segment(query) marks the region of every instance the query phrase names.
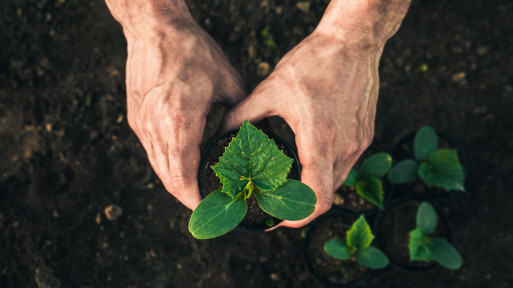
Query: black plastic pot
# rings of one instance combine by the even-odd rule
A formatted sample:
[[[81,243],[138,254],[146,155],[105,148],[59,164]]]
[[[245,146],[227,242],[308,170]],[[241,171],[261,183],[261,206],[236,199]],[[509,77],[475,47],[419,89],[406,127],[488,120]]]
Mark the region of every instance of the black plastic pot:
[[[199,191],[202,198],[206,197],[210,191],[204,191],[201,180],[201,174],[204,169],[210,169],[209,167],[205,167],[206,163],[207,156],[217,142],[234,134],[238,133],[238,130],[239,129],[227,132],[217,137],[210,141],[203,152],[198,169],[198,175],[197,175]],[[296,152],[291,145],[281,138],[273,133],[269,131],[262,129],[266,134],[278,144],[282,144],[288,152],[288,156],[293,159],[293,163],[291,169],[296,170],[298,180],[300,180],[301,174],[301,165],[297,156]],[[240,231],[253,232],[259,232],[264,231],[272,227],[264,223],[252,225],[245,225],[241,223],[235,228]],[[282,222],[282,219],[273,218],[275,226]]]
[[[398,205],[402,204],[409,201],[416,202],[427,202],[431,204],[437,213],[438,217],[438,226],[442,223],[445,228],[447,233],[444,238],[452,244],[452,227],[447,217],[435,203],[417,198],[417,197],[406,196],[401,198],[396,199],[389,204],[385,209],[383,213],[378,214],[374,223],[374,232],[376,236],[376,245],[388,256],[391,266],[398,270],[409,273],[423,273],[434,269],[441,265],[435,262],[426,267],[420,268],[399,264],[386,248],[384,242],[386,237],[383,236],[382,230],[381,232],[383,221],[393,209],[396,209]],[[408,220],[415,222],[415,214],[412,219]],[[408,241],[405,244],[405,249],[408,249]]]
[[[392,157],[396,163],[405,159],[406,158],[398,157],[401,148],[405,145],[411,148],[412,154],[408,157],[412,159],[414,158],[413,151],[413,144],[415,136],[418,131],[414,131],[409,133],[405,136],[396,144],[394,146],[391,153]],[[466,176],[468,167],[467,164],[467,159],[466,155],[460,145],[453,139],[444,133],[436,130],[437,136],[445,141],[458,151],[458,155],[460,162],[462,166],[464,175]],[[433,196],[425,195],[414,195],[418,199],[428,201],[437,201],[452,196],[455,192],[460,193],[455,191],[445,191]],[[403,196],[412,196],[407,192],[405,192],[406,188],[405,187],[413,184],[401,184],[397,185],[390,183],[390,190],[395,196],[403,194]],[[435,189],[442,189],[440,188],[430,188],[421,180],[419,180],[422,184],[426,190]]]
[[[351,223],[346,223],[350,226],[357,219],[344,213],[333,209],[322,215],[309,225],[302,240],[301,256],[303,264],[311,276],[319,283],[325,287],[334,288],[351,288],[363,286],[370,278],[374,272],[374,270],[367,267],[367,271],[359,278],[349,282],[340,284],[331,282],[327,279],[321,276],[319,271],[311,261],[311,260],[308,256],[309,249],[312,248],[312,238],[316,236],[324,229],[322,225],[330,224],[325,221],[335,221],[331,218],[336,218],[341,217],[350,219]],[[314,249],[319,249],[319,253],[325,253],[322,248],[315,244]],[[341,237],[346,236],[344,231],[341,235],[337,235]]]

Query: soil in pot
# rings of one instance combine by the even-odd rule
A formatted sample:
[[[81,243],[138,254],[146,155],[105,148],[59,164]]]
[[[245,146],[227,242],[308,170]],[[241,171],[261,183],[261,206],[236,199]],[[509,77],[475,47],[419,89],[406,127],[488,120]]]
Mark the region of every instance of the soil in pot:
[[[415,271],[422,271],[430,269],[437,265],[434,261],[427,262],[421,261],[410,261],[409,250],[409,232],[416,228],[416,215],[418,207],[423,202],[416,200],[401,201],[387,209],[383,217],[379,222],[376,232],[379,246],[388,257],[392,265],[404,270]],[[433,236],[437,236],[442,238],[449,239],[449,227],[444,217],[437,210],[438,218],[438,224]]]
[[[401,196],[412,196],[421,199],[433,200],[443,198],[452,195],[453,191],[447,191],[441,188],[435,187],[429,187],[420,179],[411,183],[397,185],[393,185],[394,194],[396,193]],[[405,159],[414,159],[414,142],[415,132],[414,132],[407,135],[399,141],[397,145],[393,148],[392,155],[394,161],[394,165]],[[437,131],[438,141],[438,149],[454,149],[458,150],[458,156],[464,172],[466,175],[466,157],[462,150],[456,142],[444,134]]]
[[[340,213],[331,213],[318,219],[309,229],[303,243],[303,259],[307,268],[314,277],[320,282],[328,286],[339,286],[350,285],[367,277],[372,271],[353,260],[338,260],[328,255],[323,248],[325,243],[335,237],[345,238],[347,232],[356,218],[351,217]]]
[[[199,188],[204,197],[217,189],[221,188],[222,184],[217,176],[211,167],[219,162],[219,158],[224,154],[226,148],[237,134],[236,132],[233,132],[218,140],[211,148],[203,161],[199,171],[200,186]],[[261,210],[255,197],[253,196],[247,199],[248,210],[244,218],[239,226],[250,227],[264,224],[270,227],[282,221],[281,220],[273,217]],[[284,154],[295,160],[287,177],[287,178],[300,180],[299,170],[295,155],[278,139],[271,136],[269,138],[273,138],[278,148],[284,152]]]

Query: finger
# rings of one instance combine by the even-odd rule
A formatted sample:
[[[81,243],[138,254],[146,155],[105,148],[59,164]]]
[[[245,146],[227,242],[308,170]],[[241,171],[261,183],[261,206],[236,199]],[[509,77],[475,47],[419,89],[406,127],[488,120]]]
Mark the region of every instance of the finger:
[[[224,103],[227,107],[231,108],[237,105],[241,101],[249,94],[245,83],[243,79],[235,69],[230,65],[228,65],[221,75],[222,79],[220,86],[221,88],[219,102]]]
[[[239,127],[246,118],[253,123],[259,122],[263,119],[273,115],[273,105],[277,104],[271,100],[270,93],[266,93],[266,88],[260,84],[252,94],[243,100],[236,106],[227,112],[220,127],[221,132],[231,131]]]

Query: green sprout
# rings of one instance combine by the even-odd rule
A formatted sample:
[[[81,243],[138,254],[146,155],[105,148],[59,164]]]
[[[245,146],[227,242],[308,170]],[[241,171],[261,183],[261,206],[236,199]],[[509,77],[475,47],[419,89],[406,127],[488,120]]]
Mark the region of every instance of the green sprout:
[[[429,187],[433,186],[442,188],[448,191],[464,191],[464,175],[462,166],[460,163],[457,150],[451,149],[437,149],[438,145],[438,138],[433,128],[424,125],[416,134],[414,141],[414,149],[415,159],[407,159],[400,162],[393,166],[388,176],[389,181],[394,184],[402,184],[412,182],[420,178]]]
[[[270,139],[261,131],[245,120],[236,137],[234,137],[217,164],[211,167],[219,178],[223,186],[209,194],[196,208],[190,217],[189,230],[194,237],[200,239],[207,239],[220,236],[234,229],[243,219],[247,211],[247,205],[246,200],[253,195],[256,199],[258,204],[263,211],[278,219],[295,221],[304,219],[313,213],[317,200],[316,196],[311,188],[299,181],[286,178],[290,170],[293,160],[285,155],[276,145],[274,140]],[[268,225],[273,224],[268,221]]]
[[[460,268],[462,264],[462,260],[461,256],[454,246],[450,244],[447,240],[437,237],[430,237],[429,235],[434,233],[437,226],[437,215],[433,207],[428,202],[422,202],[418,209],[416,216],[416,228],[410,232],[409,252],[411,261],[423,261],[428,262],[432,260],[449,269],[455,270]]]
[[[364,161],[358,170],[352,168],[343,185],[354,187],[355,185],[357,193],[366,200],[376,205],[381,209],[383,209],[384,195],[381,178],[391,169],[392,159],[390,155],[386,153],[378,153],[371,156]]]
[[[352,225],[352,226],[346,235],[346,239],[338,238],[333,238],[324,244],[324,250],[327,254],[336,259],[343,260],[353,259],[363,266],[373,269],[380,269],[384,268],[388,265],[389,261],[386,255],[379,249],[370,245],[374,238],[370,228],[363,215],[361,215]]]

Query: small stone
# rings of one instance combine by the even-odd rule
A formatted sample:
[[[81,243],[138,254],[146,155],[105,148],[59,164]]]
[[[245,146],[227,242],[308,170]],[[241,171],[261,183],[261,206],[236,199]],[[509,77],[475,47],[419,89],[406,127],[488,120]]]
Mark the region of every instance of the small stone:
[[[451,79],[453,80],[451,81],[457,82],[461,82],[465,80],[466,74],[465,72],[461,72],[454,74]]]
[[[477,48],[476,51],[479,56],[481,56],[485,55],[488,51],[488,47],[484,46],[481,46]]]
[[[52,216],[55,218],[58,218],[60,215],[58,211],[57,210],[53,210],[52,212]]]
[[[342,205],[344,203],[344,199],[337,193],[334,193],[334,197],[333,204],[341,206],[339,205]]]
[[[108,205],[104,210],[105,215],[108,220],[113,221],[117,220],[122,214],[123,213],[123,209],[120,206],[116,205]]]
[[[177,265],[177,269],[182,269],[182,267],[181,263],[178,263]]]
[[[101,224],[101,214],[99,213],[98,212],[95,218],[95,222],[98,224]]]
[[[52,125],[49,123],[48,122],[45,126],[47,132],[51,132],[52,130]]]
[[[123,120],[123,115],[119,115],[116,121],[119,125]]]
[[[296,3],[296,7],[301,11],[305,13],[308,13],[310,8],[310,4],[312,4],[308,1],[301,1]]]
[[[271,280],[274,281],[280,281],[281,279],[281,275],[278,273],[271,273],[270,276]]]
[[[252,45],[251,44],[248,48],[248,57],[251,59],[255,58],[255,47]]]
[[[39,268],[36,268],[35,275],[35,280],[38,288],[57,288],[61,287],[61,283],[59,279],[54,276],[52,269],[46,266],[43,266]]]
[[[271,67],[269,63],[265,62],[262,62],[258,64],[257,71],[257,75],[262,76],[266,76],[270,73],[271,69]]]

